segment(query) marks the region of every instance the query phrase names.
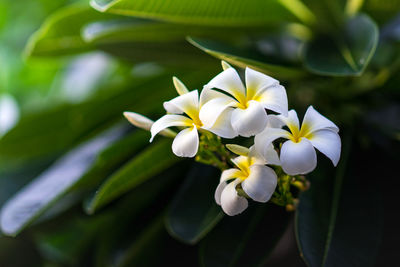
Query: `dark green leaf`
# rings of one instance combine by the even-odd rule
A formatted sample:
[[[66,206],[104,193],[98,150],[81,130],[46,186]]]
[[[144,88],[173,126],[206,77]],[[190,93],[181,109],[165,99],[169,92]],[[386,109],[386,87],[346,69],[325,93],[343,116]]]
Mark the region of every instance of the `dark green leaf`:
[[[166,225],[168,230],[171,235],[184,242],[191,244],[197,243],[202,238],[219,222],[223,215],[220,207],[216,205],[214,198],[214,192],[218,184],[220,172],[213,167],[202,165],[195,165],[189,173],[184,183],[175,197],[168,212],[166,219]]]
[[[266,260],[286,228],[289,218],[289,214],[281,207],[275,205],[269,204],[250,203],[250,208],[239,215],[231,217],[226,216],[218,225],[200,244],[200,259],[203,266],[210,266],[214,267],[223,266],[261,266]]]
[[[365,15],[360,15],[349,19],[345,25],[341,35],[333,39],[327,36],[321,36],[312,41],[306,48],[305,53],[305,66],[312,72],[323,75],[342,76],[348,76],[361,75],[368,64],[374,53],[378,42],[378,29],[374,21]]]
[[[1,229],[5,234],[14,236],[27,226],[33,220],[43,213],[47,208],[68,191],[91,166],[95,159],[98,152],[106,147],[117,138],[121,135],[121,127],[111,129],[92,140],[79,146],[60,159],[33,181],[21,190],[3,206],[0,216],[0,221]]]
[[[161,215],[153,221],[150,225],[143,230],[139,236],[132,245],[127,248],[124,252],[118,259],[114,266],[122,267],[127,266],[157,266],[161,264],[161,259],[158,254],[163,250],[165,241],[167,237],[167,235],[164,229],[163,219]]]
[[[187,168],[183,164],[178,164],[167,172],[159,175],[147,181],[143,184],[135,188],[114,205],[99,214],[100,216],[105,212],[110,212],[114,221],[104,229],[99,241],[96,256],[96,266],[100,267],[114,265],[122,258],[127,259],[131,259],[129,247],[135,246],[136,239],[140,236],[142,229],[147,227],[149,214],[153,215],[165,209],[165,204],[171,197],[171,192],[175,191],[176,181],[182,180]],[[118,224],[118,228],[114,227]]]
[[[262,60],[266,57],[253,49],[246,49],[234,47],[233,46],[214,41],[195,38],[189,38],[188,41],[195,46],[209,54],[219,59],[227,61],[227,62],[242,68],[249,67],[259,71],[275,77],[290,78],[295,78],[303,76],[304,72],[300,70],[293,67],[289,67],[273,64],[268,63]]]
[[[110,216],[101,216],[99,217],[95,217],[83,218],[75,217],[69,220],[63,222],[59,222],[45,231],[38,231],[35,235],[35,240],[38,248],[43,257],[49,260],[71,266],[77,266],[81,258],[87,252],[90,247],[91,243],[95,238],[97,233],[101,230],[102,225],[110,221]]]
[[[65,105],[36,113],[23,115],[19,123],[4,136],[0,140],[0,168],[10,168],[12,165],[17,167],[30,161],[30,163],[44,159],[52,158],[72,146],[89,138],[101,130],[113,123],[122,119],[122,113],[127,110],[133,110],[143,114],[163,109],[159,103],[175,96],[170,75],[162,75],[145,79],[137,78],[134,81],[128,79],[129,85],[117,86],[113,86],[105,93],[94,97],[84,103],[72,105]],[[198,80],[203,76],[197,72]],[[170,89],[163,89],[169,86]]]
[[[347,164],[351,142],[349,137],[345,142],[343,155],[335,176],[333,178],[327,160],[321,168],[310,175],[311,188],[300,196],[300,202],[296,216],[296,230],[298,242],[302,255],[309,266],[333,266],[374,266],[374,262],[379,246],[382,223],[381,200],[377,188],[373,185],[369,184],[362,178],[366,175],[361,174],[363,163],[357,166],[354,155],[350,161],[353,166]]]
[[[294,19],[290,13],[281,3],[281,1],[273,0],[266,1],[260,0],[249,0],[245,2],[238,0],[221,0],[217,1],[209,0],[200,1],[192,0],[138,0],[134,1],[124,0],[92,0],[91,5],[96,9],[105,12],[131,16],[156,19],[182,23],[210,25],[262,25],[281,22]]]
[[[130,161],[105,181],[98,190],[87,206],[87,212],[92,213],[101,207],[144,182],[162,171],[164,171],[174,163],[180,160],[171,152],[171,144],[170,140],[163,140],[154,144],[153,144]]]

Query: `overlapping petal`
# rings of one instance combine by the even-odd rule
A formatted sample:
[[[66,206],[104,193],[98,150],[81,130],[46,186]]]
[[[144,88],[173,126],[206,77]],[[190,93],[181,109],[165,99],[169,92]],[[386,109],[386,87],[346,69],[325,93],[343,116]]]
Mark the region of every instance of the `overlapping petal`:
[[[277,183],[277,176],[273,169],[269,167],[262,165],[252,165],[250,168],[250,174],[247,179],[244,180],[241,185],[246,194],[254,200],[260,202],[267,202],[271,197],[275,190]]]
[[[251,99],[255,96],[260,93],[267,88],[279,84],[279,81],[271,77],[260,72],[259,72],[247,67],[245,71],[246,89],[247,99]]]
[[[241,173],[240,170],[239,170],[235,168],[231,168],[231,169],[224,170],[221,175],[220,182],[215,192],[215,195],[214,195],[216,203],[219,205],[221,205],[221,196],[222,192],[225,188],[227,184],[228,180],[233,179],[239,177]]]
[[[287,96],[285,88],[282,85],[276,84],[261,90],[254,98],[254,99],[262,104],[264,108],[280,113],[287,117],[288,114],[288,103]]]
[[[154,123],[151,127],[150,132],[151,130],[151,137],[150,141],[151,143],[155,136],[156,135],[161,131],[166,128],[174,126],[192,126],[193,123],[192,120],[184,116],[180,115],[174,115],[170,114],[172,115],[165,115],[158,120],[154,122]]]
[[[203,126],[203,128],[223,138],[233,138],[237,136],[238,136],[238,134],[236,130],[232,127],[231,120],[233,109],[229,108],[227,108],[219,115],[217,119],[210,128]]]
[[[300,125],[297,113],[296,111],[292,109],[288,112],[288,116],[280,115],[276,116],[281,120],[285,123],[285,124],[292,132],[299,131]]]
[[[165,109],[168,113],[180,114],[185,113],[191,117],[196,116],[197,116],[198,111],[199,107],[199,95],[197,90],[194,90],[190,92],[179,96],[169,101],[165,102],[164,103],[163,105]]]
[[[249,137],[257,134],[263,131],[267,125],[268,119],[265,111],[262,105],[256,101],[249,101],[246,109],[237,108],[233,111],[231,120],[232,126],[238,133],[240,135],[245,137]]]
[[[223,210],[227,215],[232,216],[236,215],[244,211],[248,206],[248,202],[246,198],[239,196],[236,190],[236,187],[239,182],[240,184],[240,179],[236,179],[227,185],[225,187],[222,191],[220,200],[221,206]]]
[[[224,91],[228,93],[234,97],[239,101],[245,101],[246,90],[241,80],[239,75],[234,68],[228,68],[213,78],[205,87],[210,89],[212,88],[216,88]]]
[[[194,124],[193,127],[188,128],[184,129],[178,133],[173,142],[172,147],[174,154],[180,157],[194,157],[196,154],[198,150],[199,143],[199,139],[197,129]]]
[[[264,131],[257,135],[256,135],[254,140],[255,142],[255,147],[258,152],[266,159],[267,159],[269,152],[270,146],[272,142],[279,138],[284,138],[289,139],[290,135],[291,134],[287,131],[283,129],[277,128],[272,128],[266,127]]]
[[[222,113],[227,109],[231,107],[235,102],[231,97],[225,96],[226,97],[221,97],[215,98],[209,101],[202,106],[199,113],[199,117],[205,127],[211,128],[220,117],[221,113]],[[230,124],[231,118],[229,117],[225,117],[223,118],[229,121]]]
[[[317,159],[315,150],[313,146],[310,141],[303,137],[299,142],[296,143],[290,140],[286,141],[281,148],[280,157],[281,165],[283,169],[287,174],[292,175],[305,174],[310,172],[315,169],[317,163]]]

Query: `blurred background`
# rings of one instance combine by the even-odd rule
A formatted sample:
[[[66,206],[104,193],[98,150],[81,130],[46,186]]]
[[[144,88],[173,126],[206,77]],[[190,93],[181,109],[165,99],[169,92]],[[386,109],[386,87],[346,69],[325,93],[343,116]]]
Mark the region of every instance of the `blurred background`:
[[[96,0],[91,2],[66,0],[0,0],[0,208],[0,266],[158,266],[162,265],[191,266],[395,266],[397,249],[400,236],[398,210],[398,176],[400,129],[400,1],[356,0],[325,1],[309,0],[192,1]],[[176,96],[171,77],[177,76],[191,89],[199,89],[221,70],[220,60],[225,60],[238,69],[248,66],[279,79],[287,89],[290,107],[302,114],[310,104],[340,126],[343,145],[342,159],[337,170],[322,156],[316,171],[309,175],[311,189],[299,195],[300,203],[296,212],[288,212],[282,207],[252,203],[250,209],[240,216],[228,218],[222,214],[213,197],[220,173],[212,167],[177,158],[171,152],[171,141],[159,137],[152,145],[148,145],[149,133],[131,126],[122,116],[123,111],[135,111],[157,120],[163,113],[162,102]]]

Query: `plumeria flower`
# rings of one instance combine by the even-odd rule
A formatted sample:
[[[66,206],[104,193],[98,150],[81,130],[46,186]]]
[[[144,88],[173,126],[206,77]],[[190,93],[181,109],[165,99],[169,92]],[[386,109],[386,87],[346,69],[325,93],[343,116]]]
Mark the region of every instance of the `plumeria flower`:
[[[338,134],[339,129],[335,124],[319,113],[311,106],[306,111],[301,128],[296,111],[290,110],[287,117],[280,115],[274,116],[282,121],[280,126],[287,126],[289,131],[279,128],[266,127],[266,129],[255,137],[255,145],[257,150],[261,155],[265,155],[269,149],[269,145],[275,140],[279,138],[289,139],[283,143],[280,152],[280,159],[283,170],[290,175],[305,174],[314,170],[317,164],[317,160],[315,148],[327,156],[332,162],[335,167],[340,159],[341,145],[340,137]]]
[[[231,216],[236,215],[244,211],[248,206],[248,202],[246,198],[238,194],[237,187],[240,186],[247,195],[252,199],[256,201],[265,203],[270,199],[275,190],[277,183],[277,176],[273,169],[265,165],[266,163],[279,165],[278,155],[271,145],[268,149],[270,154],[269,161],[262,159],[254,148],[254,146],[244,153],[239,152],[241,155],[231,160],[235,166],[235,168],[228,169],[222,172],[219,184],[215,192],[215,199],[217,204],[220,205],[225,213]]]
[[[208,97],[200,97],[200,101],[198,91],[194,90],[189,92],[185,86],[178,79],[174,77],[174,84],[178,92],[179,96],[171,100],[164,103],[164,107],[168,114],[163,116],[152,125],[150,130],[152,135],[150,141],[151,142],[158,133],[169,127],[176,126],[185,128],[178,133],[173,142],[172,147],[174,154],[181,157],[194,157],[198,151],[199,141],[198,131],[202,129],[210,131],[224,138],[232,138],[238,135],[233,129],[229,122],[222,119],[216,120],[213,127],[206,127],[200,119],[199,116],[199,112],[203,105],[212,95],[208,95]]]
[[[243,84],[236,70],[228,65],[224,64],[225,70],[212,79],[204,88],[202,94],[210,100],[201,108],[200,117],[204,125],[211,128],[217,120],[223,119],[230,122],[234,130],[240,135],[246,137],[252,136],[259,133],[265,129],[267,123],[266,108],[281,114],[287,115],[288,109],[287,95],[284,87],[276,80],[266,75],[246,67],[245,73],[246,87]],[[212,89],[222,90],[224,93]],[[207,95],[212,93],[212,98]],[[226,110],[231,110],[231,112],[226,112]]]

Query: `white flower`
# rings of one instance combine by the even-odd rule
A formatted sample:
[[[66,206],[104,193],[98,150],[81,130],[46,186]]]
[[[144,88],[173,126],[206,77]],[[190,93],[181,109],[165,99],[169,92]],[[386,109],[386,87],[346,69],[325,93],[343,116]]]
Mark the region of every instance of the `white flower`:
[[[277,183],[277,176],[273,169],[263,164],[271,163],[273,162],[267,162],[259,157],[253,146],[247,156],[240,156],[231,160],[237,168],[228,169],[222,172],[219,184],[215,192],[215,199],[217,204],[220,205],[225,213],[231,216],[239,214],[247,208],[248,202],[246,198],[238,194],[236,187],[240,184],[244,192],[251,198],[256,201],[265,203],[270,199],[275,190]],[[271,144],[270,148],[271,161],[277,163],[278,157]]]
[[[207,100],[208,98],[201,97],[200,102],[198,91],[196,90],[189,92],[183,84],[183,83],[174,77],[174,83],[178,93],[181,95],[167,102],[164,102],[164,108],[169,114],[165,115],[155,122],[151,127],[151,137],[150,142],[152,142],[153,138],[161,131],[171,126],[186,127],[178,133],[173,142],[172,147],[174,154],[181,157],[194,157],[198,150],[199,143],[198,130],[203,129],[210,131],[224,138],[232,138],[237,136],[230,123],[224,120],[217,120],[212,127],[205,127],[199,117],[199,112],[204,103],[203,100]]]
[[[332,162],[336,166],[340,158],[341,146],[340,136],[338,134],[339,129],[335,124],[319,113],[311,106],[307,110],[304,117],[303,122],[300,129],[299,120],[297,114],[294,110],[290,110],[287,117],[280,115],[274,117],[281,119],[282,124],[278,128],[266,127],[266,129],[255,137],[255,145],[257,150],[261,155],[265,155],[268,150],[271,143],[278,138],[285,138],[290,140],[284,142],[280,151],[280,159],[283,170],[290,175],[305,174],[310,172],[315,169],[317,163],[317,159],[314,147],[327,156]],[[285,125],[288,127],[289,131],[279,128]]]
[[[266,75],[251,69],[247,67],[245,72],[246,88],[244,86],[236,70],[226,64],[225,70],[212,79],[204,88],[202,94],[208,101],[205,103],[200,112],[200,118],[205,126],[212,128],[216,121],[222,119],[230,122],[234,130],[241,136],[248,137],[259,133],[266,128],[267,121],[266,108],[282,114],[287,115],[288,107],[286,91],[284,87],[280,85],[278,81]],[[211,89],[214,88],[224,91],[226,94]]]

